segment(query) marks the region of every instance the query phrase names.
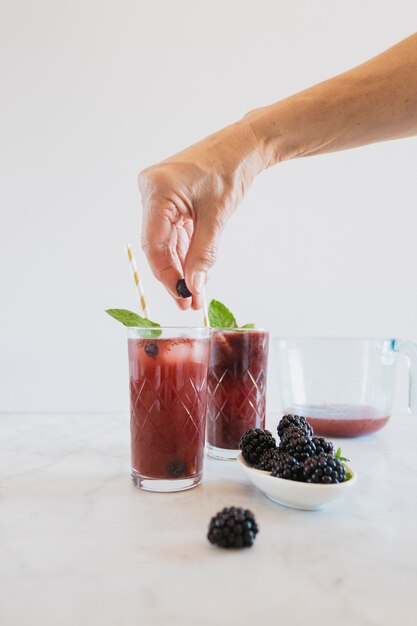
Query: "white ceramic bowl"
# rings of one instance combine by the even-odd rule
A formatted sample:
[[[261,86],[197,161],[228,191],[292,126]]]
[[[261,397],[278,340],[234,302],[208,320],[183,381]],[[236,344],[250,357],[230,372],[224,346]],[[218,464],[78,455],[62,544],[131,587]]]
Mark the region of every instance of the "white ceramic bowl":
[[[237,458],[238,463],[251,482],[273,501],[288,507],[304,510],[318,510],[346,494],[357,481],[357,475],[351,466],[345,466],[352,475],[349,480],[343,483],[326,485],[318,484],[305,483],[274,477],[268,472],[255,469],[248,465],[240,452]]]

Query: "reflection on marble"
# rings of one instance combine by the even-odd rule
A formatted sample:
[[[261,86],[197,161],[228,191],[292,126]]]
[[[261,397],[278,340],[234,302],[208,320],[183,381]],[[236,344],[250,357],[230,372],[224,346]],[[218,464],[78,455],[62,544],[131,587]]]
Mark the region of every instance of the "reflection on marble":
[[[357,486],[348,497],[317,513],[296,511],[274,504],[249,484],[235,462],[206,460],[206,480],[200,488],[177,494],[155,494],[137,491],[129,481],[129,432],[127,416],[115,414],[89,415],[1,415],[0,420],[0,622],[2,626],[205,626],[232,624],[250,625],[272,623],[292,625],[336,623],[340,626],[384,626],[394,622],[414,626],[417,622],[417,456],[414,451],[417,438],[417,418],[393,418],[383,431],[359,440],[342,440],[343,449],[360,476]],[[232,504],[252,508],[262,528],[253,549],[231,553],[210,546],[205,537],[209,518],[223,506]]]

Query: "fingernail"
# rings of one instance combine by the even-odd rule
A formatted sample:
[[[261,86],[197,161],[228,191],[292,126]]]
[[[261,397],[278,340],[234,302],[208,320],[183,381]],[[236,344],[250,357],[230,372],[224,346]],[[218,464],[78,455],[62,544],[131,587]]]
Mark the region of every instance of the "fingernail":
[[[193,285],[196,292],[200,294],[202,291],[205,283],[206,273],[207,272],[202,271],[198,271],[194,273],[193,281]]]
[[[191,306],[191,302],[189,298],[185,299],[182,299],[176,300],[176,303],[178,307],[181,311],[184,311],[190,308]]]

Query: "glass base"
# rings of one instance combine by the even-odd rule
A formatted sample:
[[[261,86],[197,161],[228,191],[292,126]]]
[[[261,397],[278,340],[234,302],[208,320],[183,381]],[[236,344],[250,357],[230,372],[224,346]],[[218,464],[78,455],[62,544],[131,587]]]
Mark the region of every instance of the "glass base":
[[[207,443],[206,447],[206,451],[209,456],[216,459],[225,460],[236,460],[237,457],[240,451],[239,449],[226,449],[217,447]]]
[[[142,476],[138,472],[132,468],[131,471],[131,476],[133,483],[136,487],[147,491],[168,493],[187,490],[191,489],[199,485],[202,481],[203,474],[201,472],[193,477],[177,479],[154,479]]]

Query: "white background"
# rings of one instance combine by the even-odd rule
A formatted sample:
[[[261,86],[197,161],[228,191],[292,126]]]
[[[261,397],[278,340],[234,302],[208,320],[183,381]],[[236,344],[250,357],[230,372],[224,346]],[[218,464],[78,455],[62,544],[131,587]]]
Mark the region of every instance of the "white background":
[[[150,274],[139,248],[140,203],[136,187],[137,172],[263,104],[270,103],[360,63],[417,30],[417,2],[411,1],[352,0],[340,3],[330,0],[263,0],[44,1],[0,0],[0,157],[1,173],[0,274],[0,411],[114,411],[128,408],[125,330],[103,313],[109,307],[135,308],[136,302],[122,245],[128,240],[134,242],[154,319],[163,323],[199,324],[197,313],[180,313]],[[417,309],[416,182],[417,138],[283,164],[259,176],[224,234],[217,266],[211,273],[208,295],[226,302],[242,323],[255,322],[280,335],[386,335],[417,339]],[[271,404],[273,408],[275,380],[270,379]]]

